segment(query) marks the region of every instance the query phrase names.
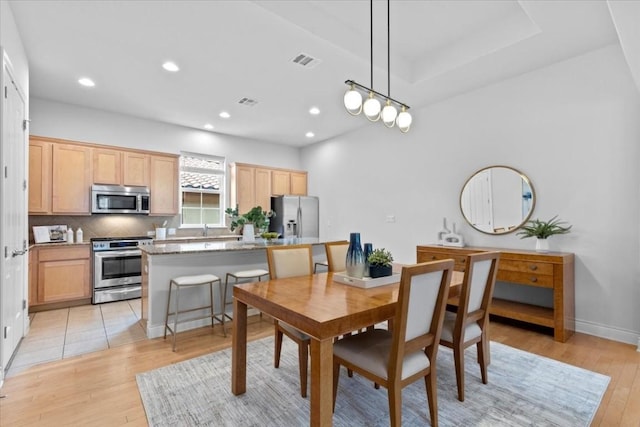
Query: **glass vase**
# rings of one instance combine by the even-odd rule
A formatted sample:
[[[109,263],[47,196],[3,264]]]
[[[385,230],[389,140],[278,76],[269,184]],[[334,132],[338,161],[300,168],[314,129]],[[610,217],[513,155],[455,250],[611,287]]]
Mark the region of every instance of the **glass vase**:
[[[370,277],[369,264],[369,263],[368,259],[373,250],[372,243],[365,243],[364,246],[364,252],[365,264],[364,277]]]
[[[361,278],[364,276],[365,264],[365,259],[364,252],[361,245],[360,238],[360,233],[350,233],[350,241],[346,256],[346,263],[345,261],[347,275],[356,278]]]

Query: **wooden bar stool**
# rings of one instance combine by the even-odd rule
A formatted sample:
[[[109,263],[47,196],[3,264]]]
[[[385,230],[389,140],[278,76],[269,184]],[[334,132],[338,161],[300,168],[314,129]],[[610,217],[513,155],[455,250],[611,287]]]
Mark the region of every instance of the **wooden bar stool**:
[[[177,324],[182,322],[211,318],[211,325],[214,326],[214,322],[215,314],[214,309],[213,282],[221,283],[220,278],[212,274],[200,274],[202,275],[184,276],[171,279],[170,284],[165,321],[164,339],[166,338],[168,330],[173,336],[173,351],[176,352],[176,344]],[[209,285],[210,297],[210,304],[208,305],[182,310],[180,310],[179,301],[180,291],[183,289],[208,285]],[[196,311],[205,309],[209,309],[211,313],[204,316],[179,320],[178,318],[180,314]],[[175,310],[170,313],[173,286],[175,289]],[[173,316],[173,327],[169,326],[169,316]]]
[[[262,277],[269,274],[268,270],[260,269],[255,269],[253,270],[249,270],[227,273],[225,278],[224,289],[219,281],[220,293],[222,296],[220,305],[221,310],[219,316],[216,315],[214,318],[222,323],[223,331],[226,338],[225,318],[232,320],[234,319],[226,313],[226,306],[233,303],[227,302],[227,290],[230,277],[234,279],[233,285],[237,284],[239,279],[256,279],[260,282]]]

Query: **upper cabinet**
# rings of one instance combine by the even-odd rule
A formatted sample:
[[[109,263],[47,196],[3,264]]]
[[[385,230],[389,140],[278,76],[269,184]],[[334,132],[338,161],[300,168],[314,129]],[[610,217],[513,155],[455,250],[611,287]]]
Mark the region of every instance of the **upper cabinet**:
[[[179,167],[178,156],[172,155],[150,155],[150,188],[151,198],[150,215],[178,215],[178,199]]]
[[[255,206],[260,206],[265,210],[270,209],[272,195],[307,195],[307,172],[274,168],[240,163],[232,163],[231,167],[231,206],[235,208],[237,204],[240,213],[246,212]]]
[[[89,197],[92,176],[91,147],[60,143],[52,139],[36,137],[31,137],[29,147],[29,213],[37,215],[47,214],[86,215],[90,214]]]
[[[93,184],[136,186],[149,186],[149,163],[150,159],[149,155],[142,153],[100,148],[95,148],[93,151]]]
[[[151,191],[151,215],[176,215],[178,211],[178,156],[169,154],[136,150],[118,149],[112,147],[36,136],[31,136],[29,147],[29,215],[90,215],[90,190],[92,184],[136,186],[149,186]]]
[[[52,158],[52,213],[59,214],[90,214],[90,192],[92,175],[91,148],[70,144],[53,144]]]

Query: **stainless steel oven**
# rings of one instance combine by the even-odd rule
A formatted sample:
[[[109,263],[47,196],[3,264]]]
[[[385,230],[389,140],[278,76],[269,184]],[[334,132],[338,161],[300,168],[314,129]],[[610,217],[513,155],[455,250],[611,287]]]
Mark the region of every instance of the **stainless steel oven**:
[[[95,304],[137,298],[141,297],[141,252],[138,246],[152,243],[151,237],[134,237],[130,238],[91,238],[93,259],[93,296],[91,301]]]

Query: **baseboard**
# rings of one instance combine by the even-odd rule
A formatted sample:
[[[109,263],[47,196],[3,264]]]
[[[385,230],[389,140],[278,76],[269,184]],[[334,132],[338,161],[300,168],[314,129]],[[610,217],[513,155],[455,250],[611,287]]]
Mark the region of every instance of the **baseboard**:
[[[623,329],[599,324],[592,322],[581,320],[576,320],[576,332],[578,332],[628,344],[637,345],[637,350],[640,351],[640,332]]]

